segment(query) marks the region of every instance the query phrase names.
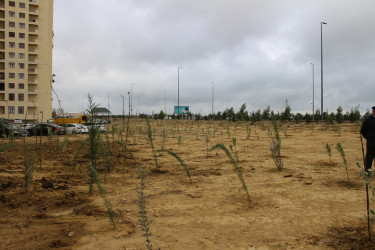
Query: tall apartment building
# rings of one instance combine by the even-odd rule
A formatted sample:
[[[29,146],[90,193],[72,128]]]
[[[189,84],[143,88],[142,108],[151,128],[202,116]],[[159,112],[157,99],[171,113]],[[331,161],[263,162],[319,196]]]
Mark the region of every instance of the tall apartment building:
[[[44,122],[52,116],[52,49],[53,45],[52,41],[53,37],[53,0],[0,0],[0,117],[11,120],[16,119],[31,121],[41,120],[42,116]]]

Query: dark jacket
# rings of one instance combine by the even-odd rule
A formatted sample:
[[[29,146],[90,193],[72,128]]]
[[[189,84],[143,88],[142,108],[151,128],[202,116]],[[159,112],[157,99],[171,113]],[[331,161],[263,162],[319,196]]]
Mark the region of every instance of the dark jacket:
[[[360,131],[363,137],[366,139],[367,143],[366,142],[367,148],[375,148],[375,117],[372,115],[371,115],[365,119],[362,124],[361,131]]]

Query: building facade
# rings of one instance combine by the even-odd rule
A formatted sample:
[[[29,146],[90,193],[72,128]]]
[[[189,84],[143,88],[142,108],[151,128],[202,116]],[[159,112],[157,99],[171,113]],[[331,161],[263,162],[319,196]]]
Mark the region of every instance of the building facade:
[[[21,119],[30,122],[41,121],[43,116],[43,122],[52,117],[52,83],[53,79],[52,72],[53,24],[53,0],[0,0],[0,118],[11,120],[16,119]]]

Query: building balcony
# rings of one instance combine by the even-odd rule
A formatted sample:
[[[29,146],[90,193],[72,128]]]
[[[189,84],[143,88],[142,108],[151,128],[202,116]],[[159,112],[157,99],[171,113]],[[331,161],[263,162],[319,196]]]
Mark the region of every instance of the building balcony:
[[[30,101],[30,97],[27,103],[27,106],[30,107],[34,108],[32,107],[38,107],[38,103],[35,98],[35,102],[33,98],[32,97]]]
[[[28,79],[28,84],[31,85],[36,85],[37,83],[36,79]]]
[[[31,55],[29,55],[28,64],[37,64],[38,63],[38,59],[37,56]]]
[[[36,95],[37,93],[37,89],[38,91],[37,85],[36,85],[30,84],[32,85],[28,85],[28,94],[31,95]]]
[[[29,37],[28,42],[31,43],[37,44],[38,42],[37,36],[33,35],[30,34]]]
[[[29,25],[38,25],[38,21],[37,17],[33,18],[30,18],[29,21]]]
[[[36,68],[30,68],[29,67],[28,72],[29,75],[38,74],[38,69]]]
[[[33,15],[39,15],[39,12],[37,7],[31,7],[30,5],[29,13]]]
[[[29,34],[33,35],[37,35],[38,31],[37,27],[29,27],[29,31],[28,29]]]
[[[35,49],[31,50],[29,49],[28,53],[29,57],[34,56],[38,54],[38,50]]]
[[[36,0],[29,0],[29,4],[32,5],[38,6],[38,1]]]

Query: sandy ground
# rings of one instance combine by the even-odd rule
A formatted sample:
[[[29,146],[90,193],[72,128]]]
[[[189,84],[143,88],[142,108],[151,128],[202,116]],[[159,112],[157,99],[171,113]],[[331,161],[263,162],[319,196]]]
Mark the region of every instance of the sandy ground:
[[[358,124],[347,123],[334,127],[323,124],[283,124],[281,129],[283,170],[278,171],[271,157],[270,146],[271,139],[268,132],[269,123],[259,123],[251,126],[251,135],[247,136],[246,123],[191,121],[151,121],[155,151],[162,147],[163,129],[166,136],[163,148],[175,152],[185,163],[191,174],[191,182],[178,161],[168,153],[157,153],[158,168],[155,164],[150,144],[146,137],[147,128],[145,120],[130,120],[131,128],[128,146],[133,158],[126,154],[120,144],[121,134],[108,132],[111,149],[109,156],[114,168],[105,176],[102,163],[98,167],[105,190],[115,212],[115,228],[110,224],[103,201],[96,185],[93,193],[89,194],[88,154],[86,149],[80,150],[77,169],[72,169],[74,157],[86,135],[71,136],[65,149],[60,148],[55,140],[43,136],[41,150],[37,149],[35,145],[37,138],[27,138],[26,143],[36,159],[33,181],[27,193],[24,186],[23,162],[24,158],[22,139],[17,139],[11,148],[0,154],[0,249],[146,249],[146,241],[139,223],[138,188],[141,182],[137,175],[137,169],[140,165],[147,170],[145,195],[147,218],[152,221],[149,227],[152,234],[150,238],[153,249],[375,249],[375,244],[370,242],[367,229],[365,184],[358,176],[357,162],[362,163],[361,143],[358,131]],[[224,144],[235,155],[234,150],[238,150],[238,162],[242,169],[251,201],[247,197],[231,162],[221,149],[207,152],[206,135],[209,147],[219,143]],[[338,142],[342,142],[348,164],[349,184],[344,163],[335,147]],[[330,160],[325,147],[327,143],[332,147],[332,156]],[[237,138],[237,147],[233,146],[233,138]],[[8,142],[4,138],[0,143],[4,145]]]

